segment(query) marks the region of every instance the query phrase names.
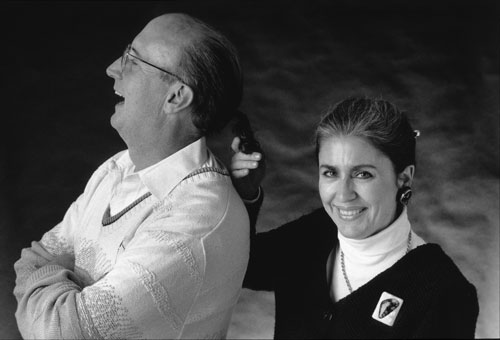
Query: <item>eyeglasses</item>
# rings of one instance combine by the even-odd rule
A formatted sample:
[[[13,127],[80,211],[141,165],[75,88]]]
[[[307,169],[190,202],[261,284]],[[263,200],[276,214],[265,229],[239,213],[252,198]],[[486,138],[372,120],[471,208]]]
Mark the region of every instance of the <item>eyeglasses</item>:
[[[187,84],[182,78],[171,72],[159,67],[140,58],[130,53],[131,49],[131,44],[129,44],[124,51],[121,60],[121,69],[123,70],[128,62],[128,58],[131,57],[140,61],[148,65],[166,73],[182,82],[182,83]]]

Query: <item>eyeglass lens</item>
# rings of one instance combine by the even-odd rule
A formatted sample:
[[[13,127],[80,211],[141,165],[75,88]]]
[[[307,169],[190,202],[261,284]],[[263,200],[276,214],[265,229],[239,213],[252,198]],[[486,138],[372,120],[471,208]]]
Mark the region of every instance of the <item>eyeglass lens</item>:
[[[127,46],[124,51],[121,58],[121,69],[123,70],[125,68],[128,58],[128,53],[130,50],[130,46],[132,45],[127,45]]]

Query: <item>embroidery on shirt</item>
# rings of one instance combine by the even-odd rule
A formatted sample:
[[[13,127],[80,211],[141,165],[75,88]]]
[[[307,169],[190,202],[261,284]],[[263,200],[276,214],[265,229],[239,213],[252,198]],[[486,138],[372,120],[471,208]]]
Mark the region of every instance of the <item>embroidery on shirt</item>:
[[[187,265],[189,269],[190,276],[194,279],[196,283],[200,283],[202,281],[199,269],[196,262],[195,258],[190,248],[184,243],[181,240],[172,238],[171,232],[158,230],[156,231],[148,231],[148,233],[152,238],[161,243],[165,242],[168,246],[173,247],[178,254],[180,254],[183,260]]]
[[[140,338],[142,336],[130,317],[128,311],[122,304],[122,298],[115,292],[115,287],[104,280],[84,289],[77,300],[78,311],[83,321],[83,326],[90,338],[103,339],[119,339]]]
[[[75,257],[75,272],[85,285],[89,285],[92,284],[112,269],[112,262],[107,257],[105,252],[101,246],[94,241],[85,239],[83,239],[79,245],[79,248]]]
[[[61,224],[59,224],[50,231],[44,234],[40,242],[47,251],[52,254],[57,256],[64,254],[74,254],[73,247],[70,246],[68,240],[59,234],[61,228]]]
[[[132,270],[139,276],[142,285],[151,296],[156,307],[165,320],[172,324],[172,325],[175,330],[179,330],[183,324],[183,320],[175,311],[172,305],[171,305],[167,290],[157,281],[155,274],[139,264],[131,262],[130,261]]]
[[[82,327],[88,337],[92,339],[104,339],[99,333],[97,329],[94,325],[91,318],[90,313],[87,309],[84,296],[85,295],[81,294],[77,296],[76,302],[78,314],[82,323]]]
[[[173,203],[170,199],[171,194],[167,195],[166,199],[159,201],[153,208],[156,215],[155,219],[165,218],[169,216],[171,212],[173,207]]]

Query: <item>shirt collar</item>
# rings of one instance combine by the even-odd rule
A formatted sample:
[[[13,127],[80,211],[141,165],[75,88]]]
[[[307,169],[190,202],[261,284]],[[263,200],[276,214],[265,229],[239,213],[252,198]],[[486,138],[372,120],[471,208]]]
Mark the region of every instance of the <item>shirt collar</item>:
[[[348,254],[355,258],[377,256],[387,254],[401,247],[406,248],[407,246],[408,235],[411,229],[407,214],[407,208],[405,207],[397,219],[393,223],[383,230],[370,237],[361,240],[346,238],[338,231],[338,237],[341,248],[346,255]]]
[[[162,199],[181,181],[189,174],[203,165],[208,160],[208,151],[205,136],[194,142],[166,158],[147,168],[141,170],[137,172],[144,184],[153,195],[158,199]]]
[[[205,137],[202,137],[194,142],[166,158],[142,170],[135,172],[135,167],[129,155],[128,149],[117,159],[113,163],[112,168],[120,169],[121,176],[122,180],[126,179],[135,180],[134,177],[138,176],[143,184],[157,199],[162,199],[181,181],[189,174],[200,167],[208,161],[208,150]]]
[[[135,173],[135,167],[131,159],[129,154],[129,150],[125,150],[118,158],[113,160],[111,168],[112,170],[121,172],[122,178],[124,178]]]

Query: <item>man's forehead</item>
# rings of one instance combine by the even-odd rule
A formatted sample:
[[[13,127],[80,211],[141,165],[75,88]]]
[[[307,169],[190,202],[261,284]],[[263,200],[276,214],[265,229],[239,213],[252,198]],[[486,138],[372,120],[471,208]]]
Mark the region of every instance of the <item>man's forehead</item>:
[[[191,40],[194,37],[196,29],[193,25],[190,25],[188,19],[180,15],[168,14],[156,18],[149,22],[134,40],[132,45],[138,52],[140,57],[147,57],[159,61],[165,61],[165,58],[169,60],[171,65],[175,64],[180,56],[183,49]]]
[[[149,22],[145,29],[151,30],[151,33],[158,35],[159,39],[164,39],[169,41],[174,40],[188,41],[201,33],[200,24],[194,19],[184,14],[173,13],[171,14],[166,14],[158,17]]]

